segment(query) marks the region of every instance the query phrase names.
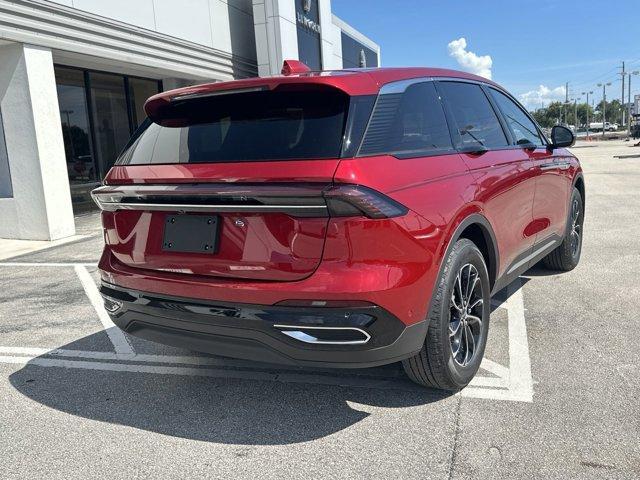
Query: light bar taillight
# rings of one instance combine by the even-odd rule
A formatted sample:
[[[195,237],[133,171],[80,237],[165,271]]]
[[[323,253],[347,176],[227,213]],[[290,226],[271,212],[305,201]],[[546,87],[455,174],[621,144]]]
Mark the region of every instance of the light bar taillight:
[[[229,183],[225,184],[138,185],[104,186],[92,191],[92,197],[101,210],[110,211],[125,210],[205,213],[218,212],[238,213],[242,212],[263,213],[284,213],[294,217],[343,217],[364,216],[374,219],[381,219],[402,216],[409,212],[406,207],[383,194],[367,187],[350,184],[327,185],[318,183],[300,184],[239,184]]]
[[[405,215],[408,211],[406,207],[383,194],[372,189],[363,186],[347,184],[341,185],[340,184],[327,189],[323,194],[327,202],[327,206],[329,210],[329,215],[335,217],[358,216],[364,215],[369,218],[376,219],[391,218]]]

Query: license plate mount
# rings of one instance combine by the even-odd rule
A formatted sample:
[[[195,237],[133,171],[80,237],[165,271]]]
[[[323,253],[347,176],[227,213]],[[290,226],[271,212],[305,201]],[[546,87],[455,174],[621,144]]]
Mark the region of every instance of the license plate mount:
[[[165,216],[162,250],[168,252],[212,254],[216,253],[218,249],[218,239],[219,221],[217,215],[170,214]]]

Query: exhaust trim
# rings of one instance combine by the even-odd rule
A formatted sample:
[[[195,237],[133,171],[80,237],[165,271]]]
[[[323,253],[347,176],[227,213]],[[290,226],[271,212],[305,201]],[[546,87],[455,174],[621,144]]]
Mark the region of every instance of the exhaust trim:
[[[313,344],[336,345],[360,345],[368,343],[372,336],[360,328],[352,327],[332,327],[318,326],[296,325],[287,325],[277,324],[273,327],[278,329],[284,334],[296,340],[306,343]],[[343,331],[355,331],[363,335],[365,337],[360,340],[323,340],[304,331],[305,330]]]

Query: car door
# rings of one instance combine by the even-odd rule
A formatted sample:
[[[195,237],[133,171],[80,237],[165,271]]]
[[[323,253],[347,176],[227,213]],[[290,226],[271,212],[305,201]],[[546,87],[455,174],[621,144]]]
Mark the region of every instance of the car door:
[[[536,236],[528,233],[532,219],[532,211],[535,183],[532,161],[522,148],[514,146],[506,128],[481,85],[477,83],[455,80],[440,80],[437,85],[442,96],[458,151],[474,176],[474,198],[491,224],[497,240],[500,259],[498,276],[510,273],[514,265],[529,255]]]
[[[535,193],[532,214],[532,222],[526,231],[527,235],[535,235],[535,239],[533,253],[542,253],[546,248],[550,248],[559,241],[564,233],[567,216],[569,185],[563,172],[570,166],[560,151],[554,152],[548,148],[546,142],[540,133],[535,123],[524,110],[510,97],[504,93],[494,88],[487,88],[492,98],[501,112],[510,131],[514,142],[527,154],[533,165],[536,181]]]

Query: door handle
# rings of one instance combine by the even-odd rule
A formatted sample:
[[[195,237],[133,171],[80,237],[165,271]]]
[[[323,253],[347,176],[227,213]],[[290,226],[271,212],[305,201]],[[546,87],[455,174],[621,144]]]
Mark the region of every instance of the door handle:
[[[558,168],[558,166],[559,164],[555,162],[551,162],[549,163],[541,164],[540,167],[540,169],[544,171]]]
[[[570,162],[565,161],[562,161],[558,162],[553,162],[545,163],[540,165],[540,169],[544,171],[547,170],[557,169],[561,170],[565,170],[569,168],[570,168]]]

